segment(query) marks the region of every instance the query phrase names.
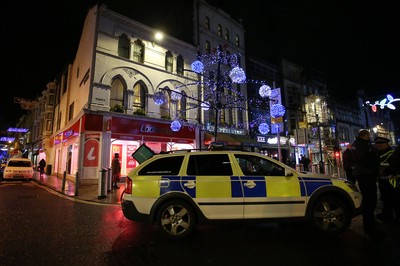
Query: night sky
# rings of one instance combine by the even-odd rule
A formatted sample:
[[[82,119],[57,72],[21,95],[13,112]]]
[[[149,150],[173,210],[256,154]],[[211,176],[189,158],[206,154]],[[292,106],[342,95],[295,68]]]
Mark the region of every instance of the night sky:
[[[216,0],[211,2],[220,7],[234,18],[242,18],[245,29],[247,55],[266,60],[281,56],[302,66],[315,68],[324,74],[331,95],[344,99],[354,97],[356,89],[365,89],[370,96],[384,97],[389,93],[400,98],[400,77],[398,65],[400,61],[399,14],[400,1],[381,1],[368,4],[364,1],[334,0],[328,1],[268,0],[262,1],[248,0],[241,3],[229,0]],[[12,1],[2,5],[1,28],[2,33],[3,67],[2,84],[3,100],[0,106],[0,118],[2,130],[14,125],[20,116],[26,112],[13,102],[14,97],[33,99],[40,96],[47,83],[55,78],[68,63],[73,61],[87,11],[97,1],[89,0],[72,1],[62,0],[44,4],[33,1],[26,2]],[[133,19],[146,18],[142,22],[152,27],[156,28],[169,20],[178,23],[180,18],[172,18],[165,10],[172,9],[184,13],[185,0],[108,1],[103,2],[111,9]]]

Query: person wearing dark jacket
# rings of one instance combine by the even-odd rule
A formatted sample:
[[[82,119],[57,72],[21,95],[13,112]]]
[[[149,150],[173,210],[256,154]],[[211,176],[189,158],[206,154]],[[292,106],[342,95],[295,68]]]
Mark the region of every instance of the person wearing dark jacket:
[[[346,178],[347,180],[352,182],[355,183],[356,181],[353,175],[353,166],[351,150],[352,144],[348,144],[346,149],[343,153],[343,167],[346,174]]]
[[[362,196],[362,207],[363,225],[364,229],[367,233],[375,231],[378,229],[378,224],[375,218],[374,212],[377,204],[377,178],[379,166],[380,165],[379,158],[373,148],[370,141],[370,132],[366,129],[361,129],[358,133],[355,141],[353,142],[351,151],[353,162],[353,174],[359,186]]]
[[[398,145],[394,150],[394,151],[390,159],[389,166],[389,181],[391,185],[393,188],[393,195],[394,204],[393,202],[395,216],[394,218],[394,222],[398,224],[400,224],[400,145]]]

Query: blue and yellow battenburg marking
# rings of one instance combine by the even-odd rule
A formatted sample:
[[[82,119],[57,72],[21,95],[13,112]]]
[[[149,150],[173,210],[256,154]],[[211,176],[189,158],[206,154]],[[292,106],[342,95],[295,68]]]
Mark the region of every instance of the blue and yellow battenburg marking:
[[[163,176],[160,181],[160,195],[173,191],[185,192],[193,198],[201,198],[210,197],[214,198],[223,197],[223,198],[230,197],[234,198],[249,197],[283,197],[310,196],[314,191],[323,186],[332,185],[332,180],[324,178],[299,177],[287,180],[285,177],[243,176],[242,177],[236,176],[225,177],[218,176],[203,177],[197,181],[196,176]]]

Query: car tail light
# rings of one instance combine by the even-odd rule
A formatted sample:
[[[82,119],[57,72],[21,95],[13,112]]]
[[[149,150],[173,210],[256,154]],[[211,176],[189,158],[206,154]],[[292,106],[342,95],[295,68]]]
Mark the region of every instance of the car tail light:
[[[125,185],[125,189],[124,193],[128,194],[132,194],[132,180],[128,177],[126,177]]]

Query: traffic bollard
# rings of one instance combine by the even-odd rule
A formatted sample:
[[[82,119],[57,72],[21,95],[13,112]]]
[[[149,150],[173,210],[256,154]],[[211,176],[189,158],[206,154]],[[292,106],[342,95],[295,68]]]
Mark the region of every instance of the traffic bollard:
[[[79,176],[78,172],[76,172],[75,179],[75,196],[78,196],[79,192],[78,194],[79,188]]]
[[[104,198],[107,196],[106,193],[106,183],[107,169],[103,168],[100,172],[101,173],[98,184],[98,197],[99,199]]]
[[[62,191],[66,190],[65,189],[66,179],[66,172],[65,170],[63,174],[62,185]]]
[[[108,168],[107,184],[107,192],[111,192],[112,190],[112,168]]]

